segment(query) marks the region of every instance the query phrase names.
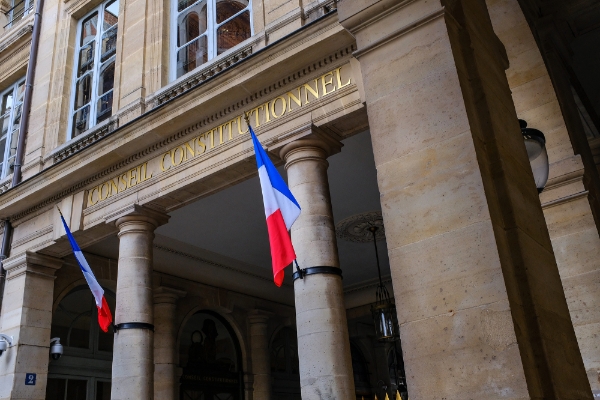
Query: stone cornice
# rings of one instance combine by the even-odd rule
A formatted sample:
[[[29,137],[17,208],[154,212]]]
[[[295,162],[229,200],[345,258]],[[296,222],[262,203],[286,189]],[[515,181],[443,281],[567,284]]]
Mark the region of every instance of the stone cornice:
[[[22,20],[17,24],[9,29],[4,36],[0,38],[0,56],[4,55],[2,53],[8,50],[16,44],[27,39],[30,37],[33,30],[33,13],[29,14],[31,15]],[[28,39],[27,42],[31,42]],[[23,38],[27,36],[26,39]]]
[[[285,86],[305,77],[315,75],[319,70],[350,59],[354,47],[350,45],[332,53],[319,61],[315,62],[280,80],[213,114],[165,139],[150,146],[138,152],[86,179],[79,181],[71,186],[66,187],[62,185],[64,189],[48,197],[33,206],[13,214],[12,220],[19,219],[50,206],[55,202],[68,195],[84,188],[94,182],[154,152],[167,145],[183,138],[192,132],[208,124],[212,123],[257,101],[264,96],[278,90],[283,90]],[[61,163],[66,162],[65,166],[44,171],[24,182],[19,187],[0,196],[0,205],[6,210],[6,205],[15,200],[24,192],[32,193],[39,190],[40,179],[48,181],[56,181],[66,174],[75,173],[81,177],[81,164],[90,162],[90,157],[79,157],[75,162],[66,157]],[[263,51],[261,56],[253,60],[254,64],[272,63],[292,49],[318,37],[337,26],[340,31],[339,25],[325,17],[328,23],[298,38],[296,42],[287,46],[275,46],[271,52]],[[127,143],[133,136],[138,137],[152,128],[147,125],[172,117],[172,112],[159,115],[149,115],[143,118],[155,121],[135,124],[135,121],[128,126],[106,135],[101,140],[107,140],[120,143]],[[174,111],[185,107],[190,108],[189,104],[196,101],[193,91],[181,96],[181,102]],[[253,72],[248,68],[239,70],[227,75],[222,78],[228,80],[237,80]],[[215,83],[202,93],[203,95],[217,91],[224,85]],[[103,147],[94,153],[90,153],[92,159],[103,155]],[[89,148],[96,146],[87,146],[80,152],[93,151]]]

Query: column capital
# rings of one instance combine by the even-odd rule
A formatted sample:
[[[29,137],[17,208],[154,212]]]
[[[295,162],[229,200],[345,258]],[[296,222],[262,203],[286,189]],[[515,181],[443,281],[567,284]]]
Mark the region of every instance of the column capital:
[[[9,280],[24,273],[32,273],[54,279],[55,272],[62,267],[64,261],[62,259],[36,253],[27,250],[26,252],[7,259],[3,262],[3,266],[7,273],[7,280]]]
[[[317,127],[312,126],[312,133],[302,138],[286,144],[281,148],[279,152],[281,159],[285,160],[286,170],[292,164],[298,161],[309,159],[326,161],[328,157],[341,151],[343,145],[338,139],[320,131]]]
[[[248,320],[251,325],[262,324],[267,324],[270,318],[273,313],[267,311],[259,310],[252,310],[248,315]]]
[[[144,229],[143,226],[146,225],[146,229],[152,231],[158,227],[167,223],[170,217],[166,214],[137,204],[131,204],[112,213],[106,217],[106,223],[114,223],[120,231],[125,226],[131,223],[143,223],[138,225],[138,229]]]
[[[164,303],[171,304],[176,304],[177,300],[186,296],[187,292],[182,290],[165,286],[160,286],[154,289],[154,304],[160,304]]]

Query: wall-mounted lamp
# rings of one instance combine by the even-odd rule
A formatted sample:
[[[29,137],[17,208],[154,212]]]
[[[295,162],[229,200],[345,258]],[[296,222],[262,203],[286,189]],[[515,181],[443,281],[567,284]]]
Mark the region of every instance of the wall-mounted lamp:
[[[533,173],[536,186],[538,190],[538,194],[542,192],[547,182],[549,174],[549,162],[545,144],[546,142],[544,134],[537,129],[527,128],[527,122],[523,120],[519,119],[521,130],[525,143],[528,156]]]
[[[50,343],[51,345],[50,350],[50,354],[53,360],[57,360],[62,356],[63,352],[63,347],[60,343],[60,338],[56,337],[51,339]]]
[[[12,345],[13,341],[13,336],[9,336],[5,334],[0,333],[0,357],[8,348],[8,347]]]

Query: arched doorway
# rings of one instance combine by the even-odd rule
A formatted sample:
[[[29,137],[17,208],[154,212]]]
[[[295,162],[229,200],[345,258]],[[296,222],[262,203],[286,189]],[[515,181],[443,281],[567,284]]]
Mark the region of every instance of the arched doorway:
[[[192,316],[182,330],[179,349],[180,365],[184,370],[180,381],[180,400],[243,400],[243,375],[241,363],[241,354],[239,342],[233,330],[227,321],[217,313],[210,311],[199,311]]]
[[[270,346],[271,360],[272,388],[273,400],[300,400],[300,383],[297,334],[295,330],[291,328],[283,328],[277,332],[272,341]]]
[[[355,343],[351,341],[350,345],[352,365],[354,376],[356,399],[360,400],[372,398],[372,392],[368,367],[368,364],[361,350]]]
[[[51,337],[59,337],[64,347],[64,355],[58,360],[50,360],[46,396],[46,400],[109,400],[111,391],[111,375],[113,352],[113,333],[111,329],[107,334],[100,330],[97,320],[97,308],[92,294],[87,285],[81,285],[70,291],[60,302],[53,315],[51,329]],[[105,288],[105,297],[111,310],[115,310],[115,296],[113,292]]]

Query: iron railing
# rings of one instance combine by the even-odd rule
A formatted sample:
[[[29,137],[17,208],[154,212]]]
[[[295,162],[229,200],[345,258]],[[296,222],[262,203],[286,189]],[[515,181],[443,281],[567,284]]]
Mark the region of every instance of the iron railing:
[[[4,26],[4,30],[5,29],[13,25],[14,23],[28,15],[33,9],[33,1],[29,0],[23,0],[11,7],[5,14],[9,22]]]

